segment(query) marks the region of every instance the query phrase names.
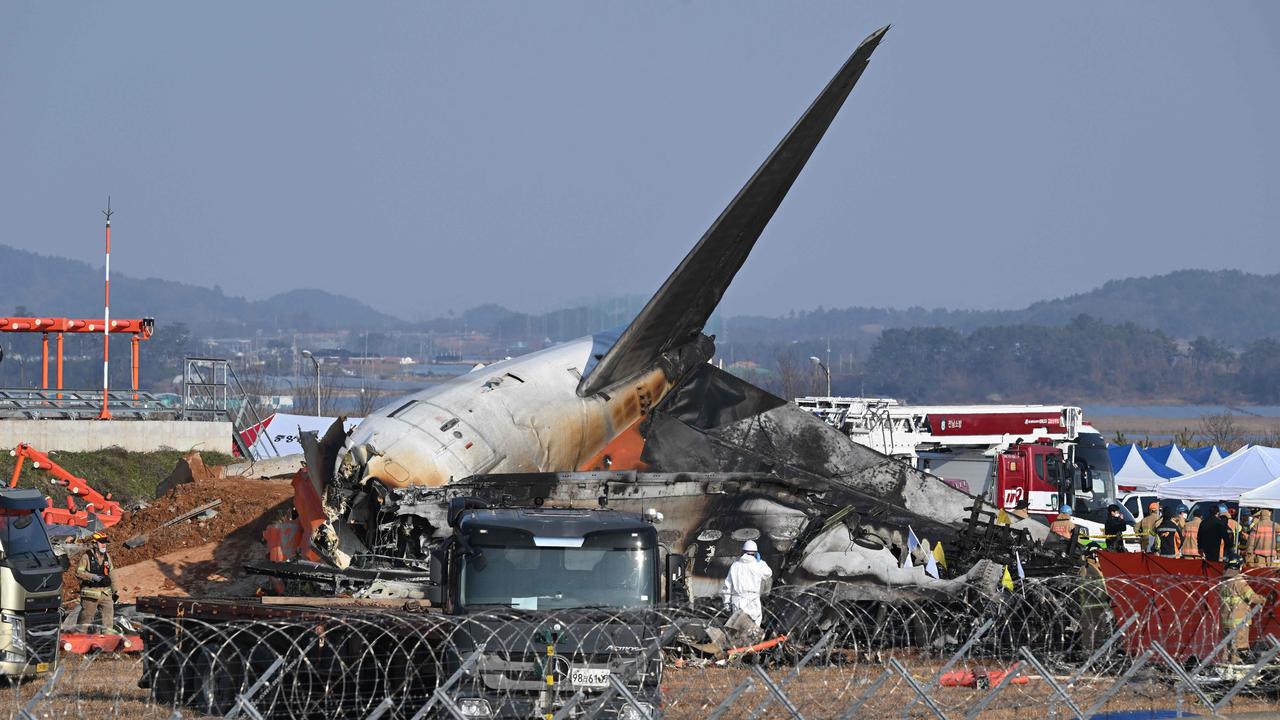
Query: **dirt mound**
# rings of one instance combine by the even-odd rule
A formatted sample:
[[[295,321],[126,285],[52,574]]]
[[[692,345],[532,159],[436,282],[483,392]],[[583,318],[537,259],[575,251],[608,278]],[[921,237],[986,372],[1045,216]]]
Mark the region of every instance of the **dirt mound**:
[[[111,537],[110,553],[117,569],[117,589],[123,597],[171,592],[204,592],[208,584],[232,583],[244,577],[240,564],[251,558],[266,555],[261,540],[264,527],[285,514],[292,501],[292,488],[288,480],[266,480],[219,477],[193,462],[193,481],[178,485],[167,494],[152,501],[149,507],[128,514],[108,532]],[[162,528],[165,522],[215,500],[223,501],[214,510],[217,515],[207,520],[195,518]],[[73,566],[64,579],[64,597],[77,597],[78,585]],[[132,549],[124,547],[124,540],[145,533],[149,539],[144,545]],[[192,562],[167,562],[166,556],[191,557]],[[146,564],[153,572],[125,571],[138,564]]]

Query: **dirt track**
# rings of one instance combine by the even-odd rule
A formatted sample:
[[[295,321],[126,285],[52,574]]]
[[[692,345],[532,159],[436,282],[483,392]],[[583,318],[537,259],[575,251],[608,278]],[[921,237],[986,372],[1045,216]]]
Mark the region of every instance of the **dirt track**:
[[[110,551],[116,567],[117,589],[123,601],[131,601],[136,595],[159,594],[231,594],[252,591],[252,580],[246,582],[240,566],[246,560],[263,556],[262,532],[266,525],[285,513],[292,498],[292,488],[287,480],[232,479],[204,476],[191,483],[178,486],[172,493],[151,503],[150,507],[129,514],[109,532],[112,542]],[[217,515],[207,521],[189,520],[164,528],[159,526],[172,518],[216,499],[223,501],[216,509]],[[77,598],[79,582],[69,570],[64,579],[64,598]],[[149,542],[131,550],[123,545],[126,539],[142,533],[148,534]]]

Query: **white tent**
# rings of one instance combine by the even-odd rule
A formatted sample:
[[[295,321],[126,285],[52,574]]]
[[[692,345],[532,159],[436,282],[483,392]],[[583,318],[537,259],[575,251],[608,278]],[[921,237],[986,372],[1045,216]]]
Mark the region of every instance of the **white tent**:
[[[1193,501],[1202,500],[1238,500],[1242,494],[1262,487],[1280,478],[1280,450],[1258,446],[1250,446],[1230,455],[1218,464],[1200,471],[1166,483],[1156,488],[1158,497]]]
[[[1167,482],[1172,478],[1177,477],[1179,473],[1165,466],[1137,445],[1108,449],[1112,454],[1112,463],[1116,487],[1130,487],[1140,491],[1152,489]]]

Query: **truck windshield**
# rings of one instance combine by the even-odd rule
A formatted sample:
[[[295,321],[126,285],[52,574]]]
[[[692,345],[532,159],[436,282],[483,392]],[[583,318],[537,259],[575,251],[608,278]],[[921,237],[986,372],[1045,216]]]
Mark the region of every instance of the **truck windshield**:
[[[484,556],[483,564],[467,558],[462,561],[458,599],[463,606],[501,605],[530,610],[595,606],[629,608],[655,605],[655,571],[652,548],[645,548],[633,533],[594,534],[582,547],[538,547],[530,540],[506,542],[500,545],[472,543]]]
[[[0,544],[6,556],[12,556],[28,553],[52,552],[43,524],[37,518],[33,511],[0,510]]]
[[[1094,498],[1114,497],[1114,481],[1109,456],[1105,446],[1086,445],[1080,442],[1075,449],[1076,461],[1077,465],[1081,471],[1081,485],[1083,490],[1091,492]]]

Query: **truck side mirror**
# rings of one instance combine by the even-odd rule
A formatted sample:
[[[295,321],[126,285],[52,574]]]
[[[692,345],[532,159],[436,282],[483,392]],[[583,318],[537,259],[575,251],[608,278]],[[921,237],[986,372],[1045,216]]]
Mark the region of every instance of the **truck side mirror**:
[[[689,599],[686,582],[688,560],[683,554],[671,553],[667,555],[665,572],[666,578],[667,600],[669,604],[675,605],[682,604],[688,604]]]

